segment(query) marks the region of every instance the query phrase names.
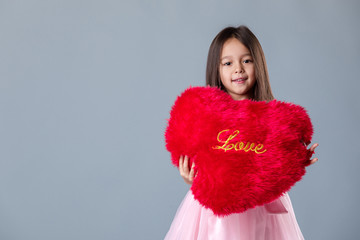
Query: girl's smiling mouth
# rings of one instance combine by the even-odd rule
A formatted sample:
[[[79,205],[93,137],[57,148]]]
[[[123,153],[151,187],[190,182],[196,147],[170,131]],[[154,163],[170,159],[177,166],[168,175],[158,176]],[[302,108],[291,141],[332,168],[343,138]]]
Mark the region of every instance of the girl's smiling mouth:
[[[234,79],[233,78],[232,82],[242,83],[246,81],[244,80],[247,80],[247,78],[243,77],[240,78]]]

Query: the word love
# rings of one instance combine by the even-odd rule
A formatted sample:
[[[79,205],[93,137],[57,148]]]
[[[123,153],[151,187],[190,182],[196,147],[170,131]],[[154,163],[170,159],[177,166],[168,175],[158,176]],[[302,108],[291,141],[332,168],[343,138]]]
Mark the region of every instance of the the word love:
[[[247,152],[252,151],[256,153],[257,154],[261,154],[266,152],[267,150],[265,149],[263,144],[258,144],[251,142],[242,141],[238,141],[234,138],[239,134],[239,130],[237,130],[233,131],[231,135],[225,134],[231,130],[227,129],[219,132],[217,136],[217,141],[223,145],[217,145],[212,148],[226,151],[232,150],[239,151],[243,151]],[[227,135],[229,136],[226,138],[223,137]]]

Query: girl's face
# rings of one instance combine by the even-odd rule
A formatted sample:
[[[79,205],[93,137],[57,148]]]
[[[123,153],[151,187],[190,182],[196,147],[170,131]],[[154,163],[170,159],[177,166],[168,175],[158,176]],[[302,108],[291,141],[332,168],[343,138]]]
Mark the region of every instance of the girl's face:
[[[231,96],[234,100],[238,100],[249,99],[252,95],[252,89],[256,81],[255,76],[255,70],[252,56],[251,56],[250,52],[240,41],[235,38],[230,38],[224,43],[221,54],[220,59],[220,65],[219,69],[220,77],[222,83],[227,91]]]

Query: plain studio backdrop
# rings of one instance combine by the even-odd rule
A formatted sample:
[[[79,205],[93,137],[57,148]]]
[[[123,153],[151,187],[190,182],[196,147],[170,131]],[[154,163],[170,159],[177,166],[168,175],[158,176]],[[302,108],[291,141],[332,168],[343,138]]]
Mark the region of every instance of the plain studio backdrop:
[[[0,240],[159,239],[164,237],[179,205],[189,187],[184,182],[170,162],[170,155],[164,147],[164,132],[170,108],[178,94],[189,86],[204,85],[207,51],[212,40],[223,27],[245,24],[257,35],[263,47],[267,60],[273,92],[277,99],[296,103],[305,107],[312,119],[315,131],[313,141],[321,143],[315,154],[321,160],[307,169],[307,174],[290,192],[298,222],[306,239],[359,239],[359,192],[360,146],[359,141],[360,103],[359,99],[360,35],[360,1],[319,1],[266,1],[184,1],[178,0],[142,1],[18,0],[9,1],[1,0],[0,5]]]

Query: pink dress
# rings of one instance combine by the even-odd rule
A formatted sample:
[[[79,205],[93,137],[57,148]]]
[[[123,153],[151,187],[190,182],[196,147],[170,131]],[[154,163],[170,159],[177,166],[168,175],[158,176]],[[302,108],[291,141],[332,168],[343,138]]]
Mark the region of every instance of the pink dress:
[[[297,240],[304,239],[297,222],[295,216],[290,199],[287,193],[271,203],[248,210],[242,213],[232,214],[225,217],[218,217],[214,215],[212,211],[202,206],[198,201],[194,199],[193,194],[189,191],[179,207],[169,230],[164,240]]]

